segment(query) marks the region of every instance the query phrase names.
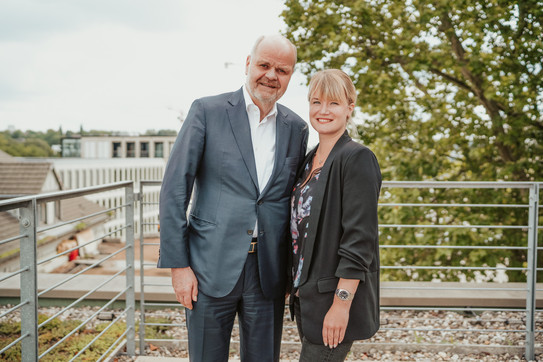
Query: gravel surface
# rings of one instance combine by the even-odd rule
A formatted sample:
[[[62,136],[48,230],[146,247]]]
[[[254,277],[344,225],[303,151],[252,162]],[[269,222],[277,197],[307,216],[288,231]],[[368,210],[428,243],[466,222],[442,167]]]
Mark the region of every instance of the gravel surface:
[[[383,311],[381,315],[381,329],[374,337],[363,342],[355,342],[348,361],[520,361],[525,361],[523,355],[525,335],[522,331],[525,321],[525,313],[504,311],[498,312],[464,313],[441,311]],[[147,342],[145,356],[187,357],[186,344],[186,329],[182,327],[172,327],[165,330],[165,338],[172,338],[175,342]],[[298,360],[299,340],[295,324],[285,313],[282,360]],[[146,318],[166,318],[171,323],[185,325],[184,313],[179,310],[169,309],[147,311]],[[80,307],[63,312],[58,318],[85,320],[98,310],[98,307]],[[536,333],[536,340],[536,360],[543,360],[543,333]],[[239,357],[236,352],[239,336],[236,324],[232,336],[232,357]],[[19,312],[14,312],[0,318],[0,321],[19,321]],[[59,307],[40,308],[39,312],[50,316],[60,311]],[[116,358],[116,362],[133,362],[136,358],[120,354]],[[543,314],[538,312],[536,330],[543,330]],[[89,324],[102,323],[105,321],[94,318]],[[10,307],[0,306],[0,315]],[[116,315],[120,310],[109,310]],[[139,311],[135,316],[139,321]],[[407,330],[403,328],[412,328],[417,330]],[[505,347],[518,347],[513,349]]]

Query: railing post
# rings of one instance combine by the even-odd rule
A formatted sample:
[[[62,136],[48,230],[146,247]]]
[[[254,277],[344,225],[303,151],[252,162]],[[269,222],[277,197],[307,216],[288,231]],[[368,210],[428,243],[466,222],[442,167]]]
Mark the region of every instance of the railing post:
[[[21,269],[27,269],[21,273],[20,282],[20,300],[24,304],[21,308],[21,336],[27,335],[21,342],[22,362],[38,361],[38,312],[37,281],[37,204],[36,199],[31,199],[26,206],[20,208],[20,234],[26,236],[20,240],[20,263]]]
[[[139,203],[140,225],[140,233],[139,237],[140,243],[140,270],[139,274],[140,282],[140,317],[139,340],[139,355],[145,355],[145,317],[144,284],[144,218],[144,200],[143,187],[144,189],[143,181],[140,181],[140,186],[138,198]]]
[[[526,335],[525,358],[528,360],[534,360],[535,356],[535,321],[536,299],[537,260],[537,244],[538,222],[539,190],[539,183],[534,183],[530,189],[529,202],[528,235],[528,261],[527,288],[528,288],[526,304]]]
[[[128,247],[126,250],[126,263],[127,267],[126,276],[126,284],[127,288],[126,297],[126,306],[127,312],[126,319],[126,323],[128,331],[127,336],[127,354],[131,356],[135,356],[135,276],[134,225],[134,196],[133,183],[126,187],[125,192],[126,210],[125,214],[126,230],[126,244]]]

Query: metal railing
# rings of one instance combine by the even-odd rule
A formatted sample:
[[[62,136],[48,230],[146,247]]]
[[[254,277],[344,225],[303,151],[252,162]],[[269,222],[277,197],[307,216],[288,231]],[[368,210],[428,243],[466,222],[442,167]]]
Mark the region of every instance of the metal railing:
[[[104,342],[110,346],[97,360],[101,361],[117,347],[125,342],[128,355],[135,355],[135,316],[134,273],[134,202],[133,181],[79,189],[13,198],[0,202],[0,211],[6,211],[19,216],[20,234],[0,241],[0,245],[19,241],[20,269],[6,274],[0,280],[2,282],[18,277],[20,278],[20,302],[2,313],[0,318],[20,312],[21,328],[20,336],[1,349],[0,355],[20,344],[22,361],[36,361],[45,357],[60,346],[68,339],[91,322],[95,322],[100,314],[111,309],[115,302],[125,299],[125,308],[87,344],[81,348],[71,357],[70,362],[80,357],[100,339],[104,341],[106,332],[114,326],[122,328],[122,332],[116,340]],[[126,245],[116,252],[96,261],[73,274],[65,274],[64,278],[45,288],[39,286],[38,267],[59,258],[65,258],[70,253],[100,242],[104,238],[123,229],[126,236]],[[85,286],[84,273],[98,266],[124,251],[126,263],[124,268],[101,283],[77,298],[44,321],[39,323],[38,315],[41,297],[71,281],[78,281]],[[99,217],[106,218],[114,212],[122,212],[125,216],[125,225],[116,230],[99,235],[84,243],[38,261],[39,235],[65,233],[68,225],[72,231],[75,224]],[[39,226],[38,206],[53,202],[60,205],[63,200],[97,194],[118,189],[125,189],[124,204],[68,220],[57,221],[50,225]],[[47,326],[54,320],[61,317],[81,303],[88,300],[90,296],[118,277],[125,278],[125,287],[113,298],[107,301],[78,325],[48,347],[39,346],[38,339]],[[122,322],[127,323],[124,328]]]
[[[381,265],[383,277],[395,272],[417,273],[424,271],[432,271],[447,277],[461,274],[470,278],[482,272],[499,273],[522,279],[521,283],[512,283],[512,287],[504,287],[498,284],[482,283],[436,283],[429,286],[423,283],[413,283],[396,286],[388,284],[382,286],[382,290],[397,290],[407,293],[418,292],[422,297],[426,292],[438,290],[448,292],[459,290],[469,293],[487,293],[491,291],[502,291],[525,293],[525,307],[509,308],[454,306],[440,304],[424,306],[407,306],[397,305],[381,307],[383,311],[397,312],[406,311],[416,312],[433,311],[452,313],[470,313],[476,316],[476,322],[481,325],[491,322],[480,315],[485,312],[513,311],[520,315],[517,329],[510,320],[492,317],[492,322],[503,323],[499,326],[466,328],[456,327],[443,328],[435,327],[401,327],[402,316],[397,317],[389,324],[385,323],[375,337],[367,341],[357,342],[361,345],[368,344],[378,345],[379,335],[389,333],[413,333],[413,344],[419,344],[418,337],[425,334],[442,348],[455,343],[446,342],[445,336],[474,332],[490,334],[501,333],[524,334],[524,343],[516,346],[524,349],[526,358],[533,359],[537,349],[543,348],[540,338],[536,344],[536,336],[543,336],[541,325],[536,328],[536,315],[543,313],[542,309],[536,308],[536,293],[543,290],[536,288],[537,272],[543,271],[537,264],[537,252],[543,248],[537,246],[538,233],[543,227],[539,225],[540,201],[539,189],[543,183],[528,182],[383,182],[380,201],[380,249],[384,254],[388,250],[421,251],[427,252],[450,251],[470,253],[479,252],[490,254],[504,252],[524,253],[525,265],[518,266],[504,265],[481,265],[469,261],[459,265],[406,265],[400,261]],[[186,328],[181,324],[146,323],[146,314],[150,309],[179,307],[178,303],[145,303],[145,287],[172,287],[169,283],[161,284],[145,283],[145,268],[156,266],[144,261],[144,248],[159,244],[146,242],[144,226],[159,227],[158,218],[140,223],[140,284],[140,354],[145,352],[145,326],[164,326]],[[458,219],[466,215],[466,209],[473,210],[519,209],[526,211],[520,214],[523,219],[514,224],[495,220],[489,224]],[[462,194],[462,190],[478,193],[482,190],[491,190],[502,193],[496,199],[512,199],[511,192],[526,193],[522,203],[499,202],[493,203],[475,203]],[[511,230],[520,232],[521,238],[515,245],[505,245],[487,242],[498,233]],[[146,188],[159,186],[161,182],[141,182],[139,194],[141,221],[145,207],[158,208],[158,200],[146,201]],[[411,222],[388,222],[388,215],[401,208],[426,211],[414,211],[415,219]],[[391,231],[406,230],[416,238],[426,240],[421,243],[413,242],[408,244],[394,239]],[[454,233],[472,233],[472,243],[454,243],[450,241]],[[447,200],[436,202],[437,198],[412,194],[417,190],[424,190],[423,194],[433,195],[441,189],[454,193],[441,198]],[[435,217],[436,209],[446,210],[447,218]],[[428,241],[428,231],[436,233],[444,230],[442,234],[436,234]],[[403,191],[409,189],[407,201],[402,200]],[[424,315],[414,318],[429,318]],[[420,215],[426,217],[421,221]],[[480,348],[487,347],[481,343]],[[480,216],[485,217],[484,211]],[[450,238],[443,238],[445,234]]]
[[[145,353],[145,344],[146,338],[145,334],[146,326],[154,326],[183,327],[182,325],[177,325],[157,323],[150,323],[146,321],[146,307],[157,308],[179,308],[179,304],[165,303],[158,303],[146,302],[145,297],[145,293],[146,287],[167,287],[171,285],[166,283],[160,284],[146,282],[145,277],[145,268],[156,268],[156,264],[146,262],[145,257],[145,247],[158,246],[159,242],[146,242],[145,238],[146,232],[150,228],[155,228],[157,231],[159,227],[158,212],[158,207],[159,203],[156,197],[149,199],[149,193],[144,192],[150,188],[160,188],[162,181],[140,181],[140,188],[138,197],[139,205],[139,212],[140,228],[139,232],[140,252],[140,309],[139,332],[139,350],[142,355]],[[150,209],[156,211],[156,213],[151,212],[151,217],[145,217],[146,211]]]
[[[542,309],[537,307],[536,293],[543,291],[537,287],[537,273],[543,272],[543,267],[538,264],[538,233],[543,229],[539,221],[541,196],[539,190],[543,183],[471,182],[384,182],[379,206],[380,224],[383,279],[394,277],[396,273],[404,273],[417,281],[416,273],[433,272],[442,282],[429,285],[416,283],[394,285],[383,283],[382,292],[394,290],[407,294],[415,291],[421,295],[436,290],[447,292],[461,290],[467,293],[487,293],[493,289],[525,294],[525,302],[522,306],[510,308],[453,306],[444,304],[420,306],[391,305],[383,306],[382,311],[401,313],[383,324],[376,337],[357,345],[378,344],[381,335],[392,333],[412,333],[414,338],[411,344],[418,344],[417,338],[423,334],[443,348],[447,346],[444,336],[476,332],[486,334],[498,333],[524,336],[515,346],[524,349],[526,358],[533,359],[537,349],[542,349]],[[70,191],[14,198],[0,202],[0,211],[19,212],[20,234],[0,241],[0,245],[15,242],[20,244],[20,269],[0,276],[0,282],[20,277],[20,303],[3,311],[0,318],[13,313],[21,313],[21,336],[0,349],[0,354],[20,344],[24,361],[37,360],[46,356],[85,325],[96,319],[99,313],[106,311],[124,296],[125,307],[106,329],[70,358],[75,360],[100,339],[110,327],[125,321],[126,327],[98,360],[103,360],[113,349],[125,343],[127,354],[135,355],[135,325],[134,230],[139,228],[140,256],[140,289],[139,352],[145,354],[145,326],[167,326],[173,328],[186,328],[182,323],[151,323],[146,320],[150,311],[162,308],[180,308],[178,303],[149,303],[144,296],[149,287],[171,288],[169,281],[160,284],[149,282],[144,271],[157,265],[145,261],[145,247],[156,247],[158,243],[148,241],[146,237],[159,226],[157,192],[161,182],[141,181],[138,197],[140,215],[135,215],[133,182],[122,182]],[[119,250],[46,288],[40,288],[38,274],[39,266],[107,237],[109,232],[53,256],[38,260],[38,236],[101,215],[123,210],[126,224],[120,227],[126,236],[126,245]],[[84,273],[124,251],[126,262],[125,267],[93,288],[88,290],[43,322],[38,322],[38,308],[41,297],[62,285],[81,277]],[[39,333],[53,320],[86,300],[106,284],[119,277],[125,277],[125,287],[56,343],[43,351],[38,345]],[[38,220],[38,206],[71,198],[92,195],[117,189],[125,189],[125,201],[120,205],[84,216],[40,227]],[[391,259],[386,253],[397,250],[409,251],[406,255],[436,252],[450,252],[461,253],[482,252],[493,255],[501,253],[521,253],[517,260],[524,260],[523,264],[484,265],[468,258],[465,263],[455,264],[417,263]],[[439,311],[476,314],[479,327],[451,326],[447,328],[435,327],[413,327],[406,324],[402,311],[420,312]],[[461,274],[469,280],[484,270],[494,274],[503,273],[518,282],[504,289],[497,283],[442,283]],[[499,312],[505,310],[519,314],[518,322],[495,317],[501,325],[485,325],[492,317],[480,316],[485,312]],[[488,220],[485,212],[472,212],[476,210],[519,210],[513,219]],[[479,198],[481,190],[491,190],[498,193],[493,203],[477,203],[475,199],[488,200],[488,196]],[[424,322],[431,317],[423,314],[407,317]],[[518,239],[501,242],[505,234]],[[441,191],[451,193],[441,197],[433,197]],[[398,210],[405,209],[412,211],[399,215]],[[462,190],[472,192],[470,197],[463,195]],[[482,343],[470,347],[474,349],[484,347]],[[466,237],[470,242],[457,242]],[[284,328],[295,328],[289,324]],[[512,197],[515,192],[521,195]],[[411,219],[404,218],[406,213]]]
[[[541,290],[536,287],[537,273],[543,269],[538,267],[537,251],[543,249],[538,246],[538,233],[543,227],[539,225],[540,201],[539,189],[543,183],[519,182],[384,182],[383,190],[400,189],[421,189],[430,190],[432,194],[438,189],[446,189],[493,190],[494,192],[527,191],[525,202],[520,204],[502,203],[476,203],[464,202],[430,203],[424,202],[424,197],[419,197],[419,202],[402,202],[386,201],[386,199],[394,200],[394,197],[381,197],[380,208],[430,208],[435,212],[436,208],[457,210],[461,208],[480,209],[523,209],[527,211],[520,223],[511,224],[512,220],[495,220],[490,224],[482,224],[462,221],[453,216],[448,218],[447,222],[418,222],[410,224],[380,223],[380,229],[411,229],[415,230],[428,229],[468,230],[484,238],[485,237],[481,230],[487,230],[486,236],[497,234],[488,231],[518,230],[524,238],[514,245],[508,240],[509,245],[499,245],[487,242],[493,238],[482,240],[473,239],[472,245],[449,243],[439,239],[429,243],[404,245],[392,242],[382,241],[380,246],[381,250],[396,248],[407,248],[411,250],[448,250],[484,252],[489,254],[504,250],[524,253],[525,265],[520,266],[467,264],[458,266],[424,265],[383,265],[382,270],[423,270],[452,271],[459,273],[470,273],[474,271],[488,271],[517,274],[521,273],[524,278],[523,286],[511,288],[490,288],[477,283],[463,284],[456,287],[440,287],[439,285],[428,287],[415,286],[411,288],[403,286],[399,288],[423,291],[427,288],[434,290],[460,290],[464,293],[474,292],[487,293],[492,290],[525,292],[526,299],[525,308],[511,308],[506,310],[524,314],[524,328],[513,329],[507,320],[503,320],[503,324],[500,328],[472,329],[450,328],[446,329],[426,328],[422,330],[383,327],[380,331],[407,330],[426,333],[439,332],[453,333],[457,332],[510,333],[508,334],[525,333],[525,357],[533,361],[536,348],[542,348],[541,341],[536,345],[535,335],[543,333],[542,329],[536,329],[536,314],[543,311],[536,308],[536,293]],[[484,307],[475,308],[471,307],[454,308],[439,306],[422,308],[401,308],[414,310],[453,311],[463,313],[478,313],[488,311],[498,311],[503,309]],[[397,310],[397,307],[385,307],[381,310]],[[478,213],[483,217],[485,213]]]

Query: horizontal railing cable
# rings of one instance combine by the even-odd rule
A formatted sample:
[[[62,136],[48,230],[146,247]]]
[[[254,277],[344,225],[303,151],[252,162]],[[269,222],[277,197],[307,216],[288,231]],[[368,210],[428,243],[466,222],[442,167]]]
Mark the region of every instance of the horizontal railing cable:
[[[468,320],[467,323],[473,323],[477,324],[484,323],[498,323],[517,324],[521,324],[525,321],[518,319],[497,319],[493,318],[489,319],[485,318],[481,318],[475,314],[473,320]],[[381,323],[381,325],[392,324],[391,322],[395,323],[402,322],[411,322],[412,320],[411,318],[389,317],[384,318],[385,323]],[[434,317],[435,318],[417,318],[418,321],[433,322],[439,322],[440,320]]]
[[[424,269],[433,270],[504,270],[527,271],[529,268],[517,267],[483,267],[461,266],[414,266],[408,265],[410,266],[381,266],[380,269],[397,269],[426,270]]]
[[[73,198],[97,193],[98,192],[104,192],[117,189],[124,188],[133,184],[133,181],[122,181],[120,182],[112,183],[104,185],[87,187],[78,189],[52,192],[34,195],[23,196],[0,201],[0,211],[4,211],[16,208],[24,207],[33,200],[39,203],[45,203],[69,198]]]
[[[11,344],[6,345],[3,349],[0,350],[0,355],[15,345],[20,342],[25,338],[30,337],[30,333],[26,333],[10,343]]]
[[[386,286],[381,286],[380,288],[381,290],[385,289],[392,290],[396,289],[399,290],[457,290],[470,291],[474,290],[479,291],[528,291],[528,288],[493,288],[487,287],[483,288],[471,287],[470,288],[464,287],[438,287],[439,283],[433,283],[437,285],[431,287],[413,286],[400,286],[396,287]]]
[[[428,189],[437,188],[450,188],[459,189],[463,188],[478,189],[507,189],[511,188],[524,189],[532,188],[534,183],[529,181],[523,182],[505,182],[497,181],[499,182],[489,181],[382,181],[382,188],[430,188]]]
[[[0,241],[0,245],[6,244],[10,242],[24,238],[25,238],[29,235],[25,234],[23,234],[21,235],[13,236],[13,237]]]
[[[417,311],[452,311],[465,312],[466,310],[476,312],[503,312],[505,308],[478,307],[475,307],[467,309],[464,307],[441,307],[437,306],[421,307],[411,306],[407,307],[391,306],[392,307],[381,306],[379,309],[387,311],[410,311],[408,310]],[[527,309],[511,308],[507,308],[507,311],[512,312],[521,312],[525,313]]]
[[[484,207],[501,208],[499,207],[506,208],[528,208],[529,206],[525,204],[469,204],[447,203],[438,203],[434,204],[422,203],[390,203],[379,203],[378,206],[389,207],[403,206],[410,207],[469,207]]]
[[[171,287],[171,284],[152,283],[145,283],[142,285],[147,286],[164,287]]]
[[[451,225],[429,224],[380,224],[379,227],[386,228],[435,228],[448,229],[446,228],[458,229],[462,228],[467,229],[528,229],[528,225]]]
[[[386,244],[378,246],[383,249],[397,248],[406,249],[456,249],[479,250],[477,249],[486,250],[528,250],[528,247],[514,246],[477,246],[455,245],[398,245]]]
[[[51,226],[40,228],[37,229],[37,233],[41,233],[47,231],[67,225],[72,224],[76,222],[88,219],[97,216],[108,213],[115,210],[124,208],[123,204],[120,206],[114,207],[109,209],[98,212],[81,217],[75,219],[71,219],[67,221],[57,223],[57,224]]]
[[[433,328],[435,327],[427,328],[419,328],[397,327],[381,327],[380,329],[388,331],[392,330],[395,331],[406,331],[429,332],[463,332],[482,333],[486,333],[495,332],[498,330],[492,329],[479,329],[475,328],[471,329],[459,329]],[[499,329],[499,332],[506,333],[526,333],[526,330],[517,330]]]
[[[159,326],[176,327],[185,327],[185,325],[184,324],[176,323],[151,323],[147,322],[143,324],[146,326]]]
[[[147,306],[164,307],[170,307],[185,308],[179,303],[161,303],[145,302],[146,307]]]
[[[4,312],[0,314],[0,319],[14,311],[21,308],[21,307],[30,303],[29,301],[24,301],[10,308]]]
[[[0,282],[4,281],[5,280],[20,274],[24,272],[29,271],[30,269],[29,267],[25,267],[25,268],[17,270],[17,271],[7,274],[0,278]]]

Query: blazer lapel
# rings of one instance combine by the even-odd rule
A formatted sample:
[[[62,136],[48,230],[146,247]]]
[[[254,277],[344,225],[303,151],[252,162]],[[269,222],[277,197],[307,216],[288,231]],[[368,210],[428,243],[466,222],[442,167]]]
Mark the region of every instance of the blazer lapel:
[[[239,150],[257,191],[259,188],[254,155],[251,137],[250,127],[242,91],[241,89],[233,93],[232,97],[229,101],[230,104],[227,108],[227,112],[231,127]]]
[[[273,183],[275,179],[281,171],[284,166],[286,156],[288,151],[291,128],[290,123],[286,119],[285,115],[281,114],[278,107],[276,119],[276,134],[275,157],[273,169],[272,173],[268,182],[264,189],[260,194],[259,199],[262,198]]]
[[[335,157],[339,152],[344,144],[351,140],[346,131],[338,140],[331,151],[321,170],[318,181],[316,184],[311,203],[311,210],[309,218],[309,225],[306,238],[303,245],[301,254],[304,258],[304,264],[302,269],[302,273],[300,277],[300,285],[302,285],[307,279],[313,253],[317,230],[324,199],[325,192],[327,187],[329,173]],[[308,155],[304,163],[304,167],[311,159],[315,153],[318,147],[315,147]]]

